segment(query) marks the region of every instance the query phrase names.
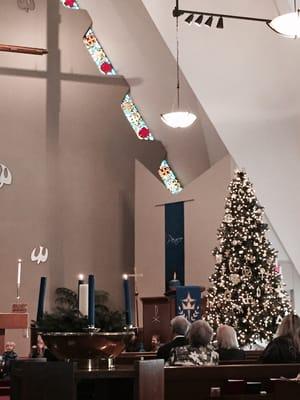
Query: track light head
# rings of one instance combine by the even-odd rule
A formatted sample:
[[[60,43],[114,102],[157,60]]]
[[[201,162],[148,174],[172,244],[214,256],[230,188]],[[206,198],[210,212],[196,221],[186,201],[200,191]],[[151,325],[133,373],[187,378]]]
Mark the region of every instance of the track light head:
[[[190,14],[185,20],[186,23],[190,25],[192,23],[194,16],[193,14]]]
[[[213,21],[213,17],[211,16],[206,20],[205,24],[206,26],[211,27]]]
[[[203,20],[203,15],[199,15],[195,21],[193,22],[197,25],[200,26]]]
[[[173,13],[173,17],[178,17],[184,14],[184,11],[180,10],[179,9],[175,7],[173,10],[172,15]]]
[[[217,23],[216,28],[221,29],[223,29],[224,28],[223,17],[219,17],[219,19]]]

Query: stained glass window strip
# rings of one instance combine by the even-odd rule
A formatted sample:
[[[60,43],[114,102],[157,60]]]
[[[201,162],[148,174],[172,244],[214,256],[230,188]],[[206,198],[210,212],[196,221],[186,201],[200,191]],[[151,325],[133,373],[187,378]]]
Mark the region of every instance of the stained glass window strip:
[[[163,160],[158,171],[159,174],[163,182],[166,187],[172,194],[176,194],[182,191],[183,189],[182,185],[180,183],[166,160]]]
[[[144,140],[154,140],[154,138],[145,122],[137,108],[132,98],[128,93],[124,98],[121,104],[121,107],[126,117],[136,134],[139,139]]]
[[[116,75],[117,73],[97,38],[91,27],[83,37],[83,41],[88,51],[100,72],[106,75]],[[152,141],[154,138],[140,113],[131,96],[127,93],[122,102],[121,107],[128,121],[139,139]],[[158,172],[166,188],[173,194],[181,192],[183,188],[166,160],[163,160]],[[76,10],[81,9],[77,0],[60,0],[64,7]]]
[[[80,9],[78,2],[74,0],[61,0],[61,3],[67,8],[76,9]]]
[[[97,66],[100,72],[106,75],[116,75],[116,72],[111,63],[104,50],[100,44],[93,30],[90,28],[84,36],[83,41],[85,45],[93,60]]]

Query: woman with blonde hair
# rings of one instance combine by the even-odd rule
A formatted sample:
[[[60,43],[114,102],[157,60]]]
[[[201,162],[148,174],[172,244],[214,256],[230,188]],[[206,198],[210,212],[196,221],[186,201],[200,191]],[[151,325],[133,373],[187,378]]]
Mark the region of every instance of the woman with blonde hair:
[[[245,360],[245,352],[239,348],[236,332],[233,327],[226,325],[220,325],[217,330],[216,334],[217,346],[218,346],[217,351],[219,353],[219,357],[220,361],[227,360]]]
[[[294,314],[290,314],[285,316],[277,330],[276,338],[271,341],[265,349],[261,357],[261,361],[264,363],[300,363],[300,319],[298,315]]]

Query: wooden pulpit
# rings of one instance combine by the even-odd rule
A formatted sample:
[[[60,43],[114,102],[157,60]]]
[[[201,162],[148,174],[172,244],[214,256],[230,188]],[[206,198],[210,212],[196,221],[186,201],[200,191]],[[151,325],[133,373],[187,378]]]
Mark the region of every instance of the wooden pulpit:
[[[151,351],[151,340],[153,335],[159,335],[161,343],[165,343],[171,340],[172,336],[170,325],[170,321],[175,315],[175,303],[174,298],[170,297],[163,296],[159,297],[145,297],[141,299],[143,306],[143,324],[144,346],[146,351]]]
[[[141,299],[143,306],[143,328],[144,346],[146,351],[151,351],[151,340],[153,335],[159,335],[161,343],[169,342],[172,338],[172,333],[170,325],[170,321],[176,316],[176,289],[172,289],[166,293],[166,296],[154,297],[142,297]],[[207,301],[206,297],[202,297],[201,308],[201,315],[203,315],[205,311]],[[205,290],[205,286],[199,286],[200,294]]]
[[[5,341],[5,330],[8,329],[27,329],[28,327],[28,313],[19,313],[13,312],[11,313],[0,313],[0,353],[1,355],[4,351]]]

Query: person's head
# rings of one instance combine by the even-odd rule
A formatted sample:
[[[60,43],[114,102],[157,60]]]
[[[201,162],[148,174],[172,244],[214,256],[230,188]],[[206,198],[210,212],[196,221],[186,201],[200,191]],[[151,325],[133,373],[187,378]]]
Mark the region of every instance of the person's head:
[[[13,352],[15,350],[16,344],[14,342],[10,341],[8,341],[7,343],[6,341],[5,348],[5,352]]]
[[[172,332],[174,336],[179,335],[186,335],[189,329],[190,325],[190,323],[185,317],[181,316],[176,316],[171,320],[171,324]]]
[[[154,334],[153,336],[152,334],[151,343],[151,349],[155,351],[157,350],[160,344],[160,336],[156,334]]]
[[[290,336],[294,337],[297,331],[300,327],[300,319],[298,315],[292,313],[284,317],[282,321],[277,330],[277,336]]]
[[[226,325],[221,325],[217,328],[216,337],[217,342],[219,348],[224,349],[239,348],[236,332],[233,327]]]
[[[46,347],[44,342],[41,336],[42,335],[38,335],[37,340],[37,348],[40,350],[44,350],[45,348]]]
[[[198,320],[194,322],[191,325],[189,332],[189,340],[191,345],[195,347],[203,346],[207,346],[211,340],[212,339],[213,331],[209,324],[206,321],[202,320]]]

